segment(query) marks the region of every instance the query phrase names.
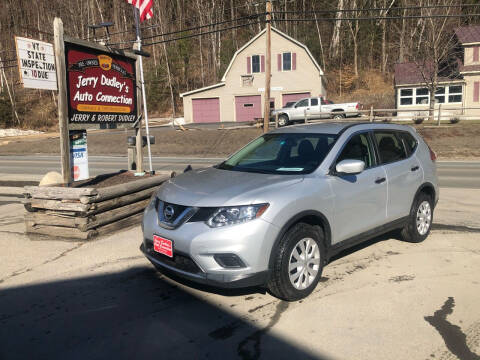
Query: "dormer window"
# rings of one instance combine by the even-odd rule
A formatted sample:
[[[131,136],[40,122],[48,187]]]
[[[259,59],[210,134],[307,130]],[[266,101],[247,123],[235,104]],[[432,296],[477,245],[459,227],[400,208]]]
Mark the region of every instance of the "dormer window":
[[[252,58],[252,73],[260,73],[260,56],[258,55],[253,55]]]
[[[290,52],[286,52],[282,54],[282,63],[283,65],[282,70],[284,71],[288,71],[292,70],[291,61],[291,54]]]

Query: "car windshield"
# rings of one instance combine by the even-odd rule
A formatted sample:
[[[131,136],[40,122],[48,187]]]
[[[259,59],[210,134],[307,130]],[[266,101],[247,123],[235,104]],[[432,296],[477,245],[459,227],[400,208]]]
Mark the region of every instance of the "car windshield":
[[[293,107],[293,105],[297,102],[293,101],[291,102],[287,102],[284,107],[284,108],[288,108]]]
[[[225,161],[217,166],[218,169],[237,171],[273,174],[304,174],[313,172],[320,164],[326,156],[335,142],[337,135],[333,134],[323,134],[317,133],[313,134],[301,133],[275,133],[271,134],[266,134],[256,139],[240,150]]]

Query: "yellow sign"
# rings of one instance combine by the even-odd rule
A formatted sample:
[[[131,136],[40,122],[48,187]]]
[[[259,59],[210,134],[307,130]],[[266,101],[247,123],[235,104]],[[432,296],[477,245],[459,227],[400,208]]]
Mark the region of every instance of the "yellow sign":
[[[109,71],[111,68],[112,62],[112,58],[106,55],[98,55],[98,57],[100,68],[101,68],[106,71]]]
[[[90,112],[95,112],[114,113],[130,113],[131,111],[130,107],[126,106],[119,106],[99,105],[78,104],[77,106],[77,110],[79,111]]]

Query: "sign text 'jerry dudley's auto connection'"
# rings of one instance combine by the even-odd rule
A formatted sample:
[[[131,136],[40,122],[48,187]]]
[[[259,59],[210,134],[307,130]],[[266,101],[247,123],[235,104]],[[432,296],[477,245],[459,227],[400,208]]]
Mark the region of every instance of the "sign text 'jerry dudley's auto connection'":
[[[136,85],[135,60],[129,57],[111,53],[106,53],[96,49],[65,42],[67,74],[67,87],[69,110],[69,124],[135,123],[136,118]]]

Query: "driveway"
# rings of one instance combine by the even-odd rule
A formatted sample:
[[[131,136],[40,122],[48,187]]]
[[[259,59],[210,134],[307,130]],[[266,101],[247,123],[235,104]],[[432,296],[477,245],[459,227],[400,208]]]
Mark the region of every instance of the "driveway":
[[[393,238],[391,234],[378,238],[339,255],[325,268],[322,280],[312,295],[302,301],[291,303],[280,301],[259,289],[220,291],[173,280],[156,272],[140,253],[141,229],[137,227],[91,242],[76,242],[27,237],[23,233],[21,205],[14,203],[0,206],[0,242],[2,246],[2,260],[0,264],[0,359],[101,359],[105,358],[136,359],[157,357],[163,359],[305,359],[478,359],[480,354],[480,279],[480,190],[442,188],[432,234],[421,244],[404,243]]]

